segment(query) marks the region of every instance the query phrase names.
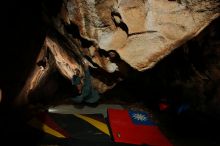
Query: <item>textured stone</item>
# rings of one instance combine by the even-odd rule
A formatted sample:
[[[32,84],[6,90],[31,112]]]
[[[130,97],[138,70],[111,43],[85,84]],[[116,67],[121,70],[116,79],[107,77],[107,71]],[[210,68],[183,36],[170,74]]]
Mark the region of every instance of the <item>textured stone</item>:
[[[157,0],[64,0],[57,15],[51,16],[45,13],[45,19],[52,28],[47,35],[45,39],[45,46],[43,46],[38,58],[35,62],[34,68],[25,83],[15,102],[19,103],[28,103],[29,97],[38,91],[53,70],[58,70],[61,75],[70,81],[76,68],[80,70],[80,76],[84,77],[84,71],[90,66],[93,87],[98,90],[100,94],[112,88],[129,74],[130,67],[139,71],[143,71],[149,69],[175,49],[199,34],[203,29],[219,16],[219,1],[215,0],[183,0],[179,1]],[[39,59],[43,62],[45,57],[48,63],[46,67],[38,65]],[[113,50],[119,56],[111,58],[108,52]],[[213,70],[215,75],[219,70]]]
[[[206,0],[182,1],[182,3],[177,3],[176,1],[154,0],[75,0],[69,0],[66,5],[70,22],[76,24],[79,28],[81,36],[96,43],[101,48],[105,50],[116,50],[120,55],[122,59],[136,69],[142,71],[151,68],[160,60],[167,55],[174,49],[178,47],[188,40],[196,36],[200,32],[213,20],[219,16],[219,3],[214,0],[208,1]],[[114,13],[119,15],[115,17],[111,15]]]

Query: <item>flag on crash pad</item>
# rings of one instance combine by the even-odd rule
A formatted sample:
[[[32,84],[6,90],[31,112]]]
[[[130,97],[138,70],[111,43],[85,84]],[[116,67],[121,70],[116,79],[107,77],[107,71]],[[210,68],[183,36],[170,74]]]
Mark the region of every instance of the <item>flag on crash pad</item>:
[[[172,146],[172,145],[169,141],[162,133],[159,128],[150,118],[148,113],[147,112],[135,111],[116,109],[108,109],[108,118],[111,131],[115,142],[127,143],[132,144],[142,145],[143,144],[155,146]]]

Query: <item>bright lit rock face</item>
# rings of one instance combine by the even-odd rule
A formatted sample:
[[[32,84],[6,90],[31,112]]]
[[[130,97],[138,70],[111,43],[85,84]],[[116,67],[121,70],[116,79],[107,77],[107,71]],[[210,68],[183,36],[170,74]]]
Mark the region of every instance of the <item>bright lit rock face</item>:
[[[81,36],[86,39],[94,42],[95,46],[105,50],[115,50],[119,53],[120,57],[132,67],[140,71],[148,69],[152,67],[160,60],[174,49],[178,47],[195,36],[208,25],[211,21],[219,16],[219,3],[214,0],[183,0],[179,3],[175,1],[161,0],[69,0],[64,2],[60,17],[66,25],[74,24],[78,26]]]
[[[44,43],[32,72],[28,77],[23,88],[17,98],[19,103],[28,103],[28,98],[39,91],[41,91],[43,86],[53,70],[58,71],[62,76],[71,81],[75,69],[80,69],[80,76],[84,76],[85,70],[89,68],[91,72],[91,78],[93,87],[98,90],[100,94],[112,88],[119,82],[126,78],[131,68],[139,71],[143,71],[149,69],[175,49],[182,45],[189,40],[196,36],[215,19],[219,17],[220,13],[219,8],[220,4],[218,0],[179,0],[175,1],[163,0],[59,0],[59,5],[58,12],[47,12],[51,9],[49,4],[45,9],[44,18],[51,28],[46,37]],[[113,51],[116,57],[111,57],[109,53]]]
[[[71,39],[78,39],[81,45],[80,51],[89,56],[92,61],[108,72],[108,59],[97,53],[97,50],[103,50],[107,51],[111,50],[115,50],[119,55],[122,60],[135,70],[142,71],[152,68],[155,64],[166,56],[175,49],[199,34],[206,26],[219,16],[219,2],[216,0],[185,0],[179,1],[157,0],[65,0],[63,3],[59,13],[54,19],[53,23],[58,31],[64,36]],[[93,85],[98,91],[102,93],[111,88],[122,79],[111,81],[115,84],[108,85],[97,77],[94,77]],[[118,71],[123,74],[128,74],[125,66],[119,65]],[[74,29],[68,30],[65,28],[74,26]],[[85,47],[85,40],[91,43]],[[97,76],[109,76],[101,73]],[[77,32],[79,36],[70,35]],[[111,73],[114,72],[111,68]]]

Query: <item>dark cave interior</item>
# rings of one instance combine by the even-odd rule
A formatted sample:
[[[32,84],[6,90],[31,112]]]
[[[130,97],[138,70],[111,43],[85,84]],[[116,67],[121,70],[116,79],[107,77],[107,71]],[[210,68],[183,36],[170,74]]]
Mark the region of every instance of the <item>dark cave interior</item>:
[[[144,107],[152,111],[160,122],[162,130],[172,139],[174,145],[180,146],[183,145],[202,146],[211,145],[216,146],[220,145],[219,136],[220,108],[220,26],[220,18],[210,24],[200,35],[178,48],[162,60],[153,68],[143,72],[138,72],[135,70],[131,69],[126,79],[118,84],[111,90],[101,95],[102,96],[101,103],[117,103]],[[24,127],[23,123],[30,111],[27,111],[26,107],[21,109],[14,109],[10,104],[13,99],[21,89],[34,63],[34,58],[36,58],[45,36],[46,30],[50,27],[44,23],[42,16],[42,9],[41,1],[15,1],[5,2],[1,11],[2,17],[2,25],[3,33],[1,33],[3,40],[1,52],[1,64],[0,87],[3,92],[3,99],[0,110],[2,117],[1,124],[2,134],[6,139],[13,137],[17,137],[19,143],[32,145],[39,137],[29,135],[30,131]],[[70,83],[56,71],[54,71],[44,86],[44,88],[39,91],[42,96],[41,98],[33,96],[32,100],[32,104],[41,104],[45,106],[62,103],[66,98],[72,94]],[[50,5],[51,15],[54,15],[59,7],[59,1],[52,6],[51,0],[47,0],[45,4]],[[169,110],[163,111],[159,109],[158,104],[164,99],[170,106]],[[183,102],[188,104],[190,108],[184,112],[178,115],[177,110]],[[28,143],[25,137],[28,137],[32,143]],[[14,141],[7,140],[8,144]],[[19,131],[23,131],[21,135]]]

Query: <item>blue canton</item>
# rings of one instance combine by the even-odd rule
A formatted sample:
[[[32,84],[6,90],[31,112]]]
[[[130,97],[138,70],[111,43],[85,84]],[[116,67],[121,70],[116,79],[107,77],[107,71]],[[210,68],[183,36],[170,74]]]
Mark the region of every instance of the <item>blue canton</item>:
[[[155,124],[150,118],[148,113],[139,111],[128,111],[130,117],[133,123],[137,125],[155,125]]]

